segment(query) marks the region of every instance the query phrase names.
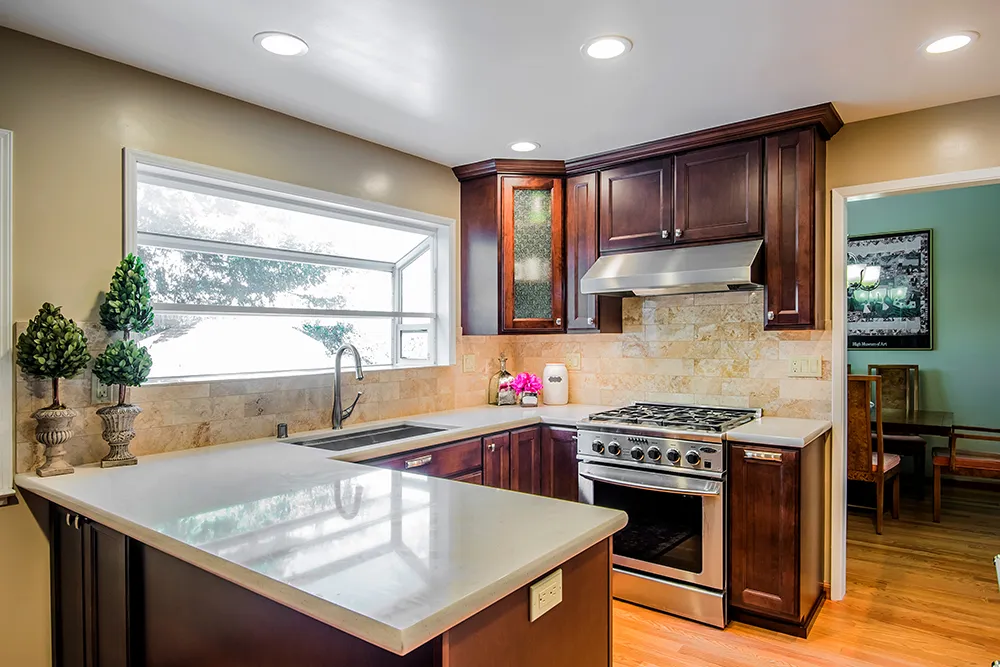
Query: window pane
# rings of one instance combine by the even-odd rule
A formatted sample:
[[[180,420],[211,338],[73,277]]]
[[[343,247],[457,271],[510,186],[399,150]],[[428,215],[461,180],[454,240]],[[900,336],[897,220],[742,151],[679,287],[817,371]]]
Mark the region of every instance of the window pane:
[[[515,189],[513,193],[514,261],[514,319],[552,319],[552,190]]]
[[[429,335],[428,331],[410,331],[404,330],[400,332],[400,355],[403,360],[428,360],[430,356]]]
[[[381,261],[396,262],[427,238],[427,234],[339,220],[325,216],[295,211],[148,183],[139,183],[137,188],[138,230],[186,237]]]
[[[156,316],[154,326],[141,342],[148,347],[153,360],[150,378],[164,378],[329,369],[333,368],[336,349],[344,343],[352,343],[357,347],[366,366],[385,366],[391,363],[392,322],[390,318],[305,318],[270,316],[195,316],[170,314]]]
[[[210,305],[392,311],[392,276],[391,272],[242,257],[221,254],[139,246],[138,253],[146,263],[153,301],[164,303]]]
[[[433,267],[431,253],[429,249],[402,270],[402,309],[406,312],[416,312],[429,313],[434,311],[433,296],[434,292],[433,277]]]

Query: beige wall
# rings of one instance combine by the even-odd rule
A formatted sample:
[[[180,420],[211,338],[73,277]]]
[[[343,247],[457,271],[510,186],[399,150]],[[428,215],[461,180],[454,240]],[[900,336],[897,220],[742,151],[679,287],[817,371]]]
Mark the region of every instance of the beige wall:
[[[128,147],[409,208],[457,219],[459,212],[459,185],[448,168],[217,94],[0,28],[0,127],[14,131],[14,318],[20,322],[30,318],[44,300],[60,303],[71,318],[94,321],[97,301],[120,257],[122,233],[121,148]],[[4,613],[0,628],[0,666],[37,667],[49,664],[48,561],[45,540],[24,505],[0,509],[0,598]]]

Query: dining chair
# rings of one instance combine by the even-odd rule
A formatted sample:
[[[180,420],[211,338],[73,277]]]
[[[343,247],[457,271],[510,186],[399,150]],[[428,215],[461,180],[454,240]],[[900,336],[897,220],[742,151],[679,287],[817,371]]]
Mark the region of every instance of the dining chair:
[[[943,471],[958,475],[1000,479],[1000,453],[989,451],[958,449],[957,444],[959,439],[1000,443],[1000,429],[968,426],[953,426],[948,448],[933,448],[932,461],[934,467],[933,490],[934,497],[933,518],[936,523],[941,521],[941,476]]]
[[[848,375],[847,425],[847,476],[850,480],[876,483],[876,516],[875,521],[876,533],[881,535],[883,530],[884,492],[886,482],[892,482],[892,519],[899,519],[899,481],[900,459],[899,455],[885,452],[883,431],[882,378],[877,375]],[[872,405],[874,401],[875,419],[875,452],[872,451]]]
[[[883,397],[883,407],[889,409],[898,409],[910,413],[919,409],[919,364],[868,364],[869,375],[878,375],[882,377]],[[918,435],[885,435],[885,451],[902,456],[909,456],[913,458],[916,483],[919,498],[924,499],[926,467],[927,441]]]

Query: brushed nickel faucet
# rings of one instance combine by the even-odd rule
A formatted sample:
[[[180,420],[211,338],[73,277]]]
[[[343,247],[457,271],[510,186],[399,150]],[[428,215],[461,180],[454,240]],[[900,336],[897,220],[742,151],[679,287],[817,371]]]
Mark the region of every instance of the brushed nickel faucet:
[[[350,417],[362,395],[360,390],[357,396],[349,407],[345,410],[342,405],[341,369],[343,353],[350,351],[355,359],[355,370],[356,378],[359,382],[364,379],[361,356],[354,345],[348,343],[341,346],[337,351],[335,357],[334,398],[332,417],[332,428],[336,430],[343,428],[343,421]]]

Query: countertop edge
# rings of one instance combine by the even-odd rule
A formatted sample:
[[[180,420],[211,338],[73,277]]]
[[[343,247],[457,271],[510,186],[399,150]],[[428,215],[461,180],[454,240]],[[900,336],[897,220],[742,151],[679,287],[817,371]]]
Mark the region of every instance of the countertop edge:
[[[809,428],[792,435],[767,431],[763,424],[768,420],[785,419],[778,417],[766,417],[729,431],[725,435],[727,442],[732,442],[798,448],[804,447],[832,430],[832,423],[825,420],[794,420],[804,425],[810,421]],[[759,429],[755,431],[743,430],[747,427],[753,427]]]

